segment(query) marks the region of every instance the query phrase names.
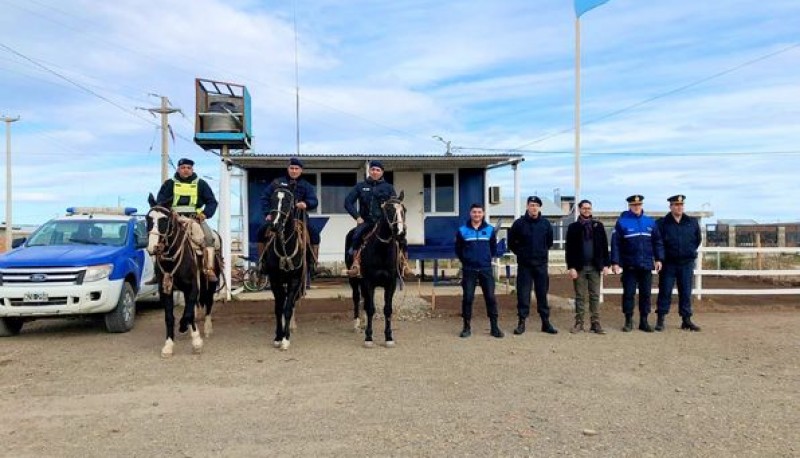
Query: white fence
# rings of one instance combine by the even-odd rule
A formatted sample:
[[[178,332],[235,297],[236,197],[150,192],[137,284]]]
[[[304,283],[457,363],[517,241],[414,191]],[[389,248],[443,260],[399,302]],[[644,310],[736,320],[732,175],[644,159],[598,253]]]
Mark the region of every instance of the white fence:
[[[742,277],[759,277],[800,276],[800,269],[785,269],[733,270],[722,269],[710,270],[703,269],[703,254],[708,253],[725,253],[748,254],[779,254],[783,253],[800,254],[800,248],[779,247],[781,248],[767,247],[746,248],[742,247],[701,247],[694,275],[695,279],[693,291],[693,295],[700,299],[704,295],[800,295],[800,287],[792,288],[760,288],[756,289],[722,288],[713,289],[703,287],[703,276]],[[601,280],[601,288],[600,301],[602,302],[605,294],[622,294],[622,288],[605,288]],[[658,288],[652,288],[652,294],[657,294]],[[673,294],[677,293],[675,288]]]

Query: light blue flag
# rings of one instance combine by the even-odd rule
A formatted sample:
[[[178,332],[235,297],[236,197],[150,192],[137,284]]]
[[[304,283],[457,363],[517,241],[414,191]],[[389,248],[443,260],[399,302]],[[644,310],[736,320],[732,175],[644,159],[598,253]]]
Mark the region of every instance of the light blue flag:
[[[610,0],[574,0],[575,10],[577,17],[579,17],[585,13],[599,6],[608,2]]]

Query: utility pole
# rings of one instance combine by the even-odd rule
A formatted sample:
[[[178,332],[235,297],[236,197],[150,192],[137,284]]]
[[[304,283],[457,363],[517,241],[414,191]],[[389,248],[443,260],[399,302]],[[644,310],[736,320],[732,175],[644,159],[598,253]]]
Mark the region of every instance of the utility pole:
[[[10,127],[11,123],[20,120],[19,116],[14,118],[6,116],[1,119],[6,123],[6,209],[5,218],[6,222],[5,235],[5,239],[6,251],[11,250],[13,242],[12,205],[12,186],[11,182],[12,178],[11,171],[11,140]]]
[[[431,137],[437,140],[438,140],[446,145],[446,156],[452,156],[451,145],[451,141],[447,140],[447,141],[442,138],[441,136],[435,135]]]
[[[178,108],[170,107],[168,97],[160,95],[161,103],[160,107],[154,108],[145,108],[137,107],[137,108],[146,110],[153,114],[159,114],[161,117],[161,138],[162,142],[161,165],[161,183],[165,182],[168,178],[169,142],[169,137],[168,133],[169,127],[168,118],[169,114],[178,113],[183,112]]]

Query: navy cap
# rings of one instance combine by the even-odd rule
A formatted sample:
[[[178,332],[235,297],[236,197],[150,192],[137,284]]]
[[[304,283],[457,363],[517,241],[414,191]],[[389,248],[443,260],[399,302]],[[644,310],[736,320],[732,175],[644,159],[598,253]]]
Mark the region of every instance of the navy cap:
[[[529,196],[527,199],[527,203],[535,203],[541,206],[543,204],[541,199],[537,196]]]
[[[178,162],[178,167],[182,166],[183,165],[188,165],[193,167],[194,165],[194,161],[190,159],[186,158],[180,158]]]
[[[384,167],[381,161],[377,160],[373,160],[369,162],[369,168],[371,168],[376,167],[382,169],[380,170],[384,170]]]
[[[680,194],[669,197],[667,200],[671,203],[684,203],[686,196],[681,194]]]
[[[303,164],[302,160],[296,157],[292,157],[289,162],[289,165],[292,166],[298,166],[302,168],[304,167],[304,162]]]
[[[626,201],[630,204],[642,204],[644,199],[645,198],[641,195],[637,194],[630,196],[626,198]]]

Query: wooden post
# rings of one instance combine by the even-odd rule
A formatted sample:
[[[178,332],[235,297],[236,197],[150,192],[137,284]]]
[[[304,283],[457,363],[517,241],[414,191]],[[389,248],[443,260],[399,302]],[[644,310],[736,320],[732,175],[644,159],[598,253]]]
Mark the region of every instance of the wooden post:
[[[759,251],[756,255],[757,270],[763,270],[763,254]],[[756,231],[755,236],[755,244],[756,248],[761,248],[761,233]]]

